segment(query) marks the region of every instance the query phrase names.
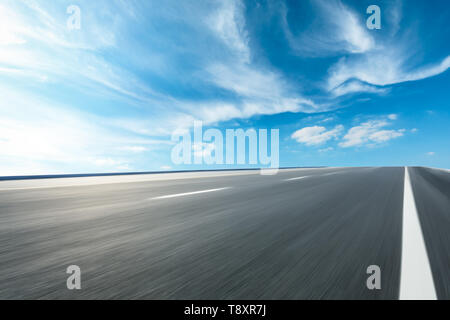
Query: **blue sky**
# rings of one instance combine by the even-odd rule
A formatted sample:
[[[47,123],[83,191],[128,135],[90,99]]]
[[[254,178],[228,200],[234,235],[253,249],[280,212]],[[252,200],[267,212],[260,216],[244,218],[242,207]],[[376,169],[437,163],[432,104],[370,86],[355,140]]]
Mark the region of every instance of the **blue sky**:
[[[209,167],[173,165],[170,155],[173,145],[170,134],[178,128],[191,126],[194,120],[201,120],[206,126],[218,128],[278,128],[280,132],[280,166],[389,166],[418,165],[450,168],[450,71],[450,4],[447,0],[423,1],[378,0],[374,1],[303,0],[277,1],[250,0],[206,1],[155,0],[151,1],[100,0],[92,1],[38,1],[3,0],[0,4],[0,175],[198,169]],[[381,30],[368,30],[366,8],[373,3],[381,8]],[[81,29],[72,31],[67,28],[67,8],[76,4],[81,10]]]

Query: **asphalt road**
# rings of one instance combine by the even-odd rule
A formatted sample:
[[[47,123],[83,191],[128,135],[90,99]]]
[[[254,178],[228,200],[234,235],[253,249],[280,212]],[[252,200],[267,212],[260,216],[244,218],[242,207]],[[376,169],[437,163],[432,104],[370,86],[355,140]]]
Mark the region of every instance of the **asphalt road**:
[[[6,181],[0,182],[0,299],[399,299],[402,253],[402,227],[405,168],[327,168],[315,169],[281,170],[277,175],[263,176],[254,171],[218,173],[169,174],[147,177],[143,176]],[[409,173],[437,294],[440,299],[450,299],[450,172],[412,167]],[[81,269],[81,290],[68,290],[66,268],[77,264]],[[366,285],[369,265],[379,265],[381,272],[381,290],[369,290]]]

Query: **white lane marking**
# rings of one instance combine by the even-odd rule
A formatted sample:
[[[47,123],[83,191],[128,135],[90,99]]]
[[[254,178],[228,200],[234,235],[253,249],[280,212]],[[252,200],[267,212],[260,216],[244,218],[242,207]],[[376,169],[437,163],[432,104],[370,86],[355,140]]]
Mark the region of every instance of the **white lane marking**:
[[[403,212],[402,251],[401,271],[400,292],[400,300],[436,300],[437,298],[428,257],[418,215],[407,167],[405,167],[404,193]]]
[[[333,175],[340,174],[344,172],[331,172],[333,173],[328,173],[319,175],[309,176],[296,177],[288,179],[283,180],[286,181],[291,181],[300,180],[305,178],[314,177],[321,177]]]
[[[327,176],[339,174],[344,173],[342,172],[331,172],[333,173],[329,173],[321,175],[322,176]]]
[[[221,191],[223,190],[230,189],[230,187],[223,187],[225,188],[220,188],[204,190],[192,192],[183,193],[168,195],[155,197],[150,199],[151,200],[167,199],[171,198],[187,196],[213,192]]]
[[[296,177],[283,180],[285,181],[292,181],[304,179],[309,177],[311,176],[304,176],[300,177]]]

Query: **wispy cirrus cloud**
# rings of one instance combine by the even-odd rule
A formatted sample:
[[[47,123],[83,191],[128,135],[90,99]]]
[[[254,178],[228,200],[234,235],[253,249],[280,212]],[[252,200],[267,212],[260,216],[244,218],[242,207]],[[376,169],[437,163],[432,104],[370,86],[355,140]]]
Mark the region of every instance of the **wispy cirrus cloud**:
[[[250,61],[251,52],[249,46],[249,38],[246,26],[245,18],[243,12],[245,8],[243,3],[238,0],[222,1],[220,7],[209,16],[206,21],[207,24],[226,45],[232,53],[238,56],[239,60],[245,63],[249,63]]]
[[[101,5],[83,1],[82,20],[82,28],[90,32],[72,31],[67,28],[66,23],[68,17],[64,7],[55,6],[47,2],[30,0],[26,1],[12,1],[8,0],[0,6],[1,31],[0,36],[0,74],[53,83],[63,82],[68,85],[89,89],[104,90],[106,94],[112,94],[148,103],[156,93],[132,73],[105,58],[103,53],[108,50],[119,50],[116,37],[126,32],[126,27],[129,16],[125,15],[123,10],[119,11],[122,6],[121,2],[112,2],[107,5],[108,10],[99,10]]]
[[[362,82],[358,80],[350,80],[340,84],[330,92],[336,97],[354,93],[362,93],[360,92],[379,94],[384,94],[389,92],[389,88],[378,87]]]
[[[224,121],[233,118],[249,118],[255,115],[263,114],[268,115],[286,112],[314,112],[322,108],[310,99],[303,97],[294,86],[287,81],[281,74],[267,66],[263,66],[252,61],[249,37],[243,12],[246,8],[241,0],[231,0],[223,3],[207,20],[211,28],[219,39],[227,46],[231,54],[219,61],[214,62],[206,66],[205,80],[209,81],[216,86],[225,90],[234,95],[234,101],[213,108],[216,120],[222,120],[217,115],[222,115]],[[206,110],[205,114],[210,114]]]
[[[288,10],[286,6],[282,6],[282,17],[283,29],[288,40],[291,46],[297,54],[307,56],[327,56],[334,55],[345,52],[356,54],[366,52],[374,48],[376,44],[374,39],[365,27],[363,18],[348,7],[338,0],[317,0],[310,3],[318,18],[312,21],[311,24],[297,34],[294,34],[289,25],[288,14]]]
[[[356,89],[352,91],[367,91],[367,89],[377,92],[381,92],[386,89],[380,89],[374,86],[385,86],[392,85],[404,82],[420,80],[441,74],[450,68],[450,55],[440,62],[426,66],[415,68],[407,67],[406,64],[410,54],[403,53],[407,49],[401,48],[394,49],[389,49],[372,52],[361,56],[343,58],[337,63],[331,67],[329,77],[327,81],[328,90],[338,95],[348,93],[348,91],[340,89],[349,81],[357,79],[358,83],[364,82],[365,86]]]
[[[438,75],[448,70],[450,66],[450,56],[445,56],[438,61],[424,65],[419,63],[411,64],[411,59],[418,49],[418,44],[415,38],[407,34],[413,32],[414,26],[399,28],[402,20],[402,1],[395,1],[383,5],[383,20],[387,23],[382,28],[388,28],[389,32],[380,37],[366,28],[365,23],[366,15],[357,12],[339,0],[326,1],[321,0],[306,2],[315,13],[317,19],[313,19],[302,28],[296,31],[290,25],[290,20],[295,23],[295,15],[289,15],[289,9],[285,4],[281,5],[282,28],[290,46],[296,54],[304,58],[313,57],[338,57],[347,54],[329,67],[329,75],[324,78],[324,91],[334,97],[338,97],[356,93],[385,94],[389,92],[388,86],[410,81],[417,81]]]
[[[364,93],[384,94],[389,92],[389,87],[401,83],[421,80],[441,74],[450,68],[450,55],[441,56],[440,60],[424,63],[415,57],[420,54],[420,43],[414,35],[417,33],[416,27],[412,25],[400,27],[402,16],[402,2],[395,1],[383,6],[383,17],[388,24],[382,28],[388,28],[391,32],[383,33],[383,37],[372,37],[368,31],[357,33],[362,37],[358,39],[365,39],[373,44],[358,52],[354,52],[341,58],[329,68],[329,72],[326,78],[324,88],[334,96],[341,96],[351,93]],[[343,29],[336,28],[336,32],[343,33]]]

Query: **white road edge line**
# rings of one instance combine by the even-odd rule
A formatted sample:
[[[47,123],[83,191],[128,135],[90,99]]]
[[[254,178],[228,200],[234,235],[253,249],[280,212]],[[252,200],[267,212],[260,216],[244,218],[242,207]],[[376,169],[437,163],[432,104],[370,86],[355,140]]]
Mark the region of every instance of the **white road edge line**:
[[[432,274],[418,215],[407,166],[405,168],[404,191],[402,241],[400,293],[400,300],[437,300]]]
[[[292,181],[299,180],[310,177],[311,176],[304,176],[300,177],[297,177],[283,180],[286,181]]]
[[[230,187],[223,187],[225,188],[220,188],[204,190],[192,192],[183,193],[168,195],[155,197],[150,199],[151,200],[169,199],[170,198],[181,197],[185,196],[201,194],[206,193],[221,191],[223,190],[230,189]]]

